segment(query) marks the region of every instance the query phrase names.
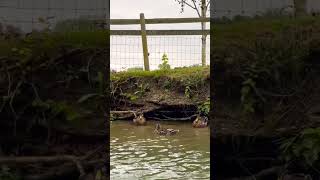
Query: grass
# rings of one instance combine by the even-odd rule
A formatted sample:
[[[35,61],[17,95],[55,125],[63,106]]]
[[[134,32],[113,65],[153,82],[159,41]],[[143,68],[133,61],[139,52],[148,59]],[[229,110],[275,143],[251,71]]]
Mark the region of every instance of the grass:
[[[266,32],[271,32],[275,33],[280,32],[290,27],[303,27],[306,25],[311,26],[309,25],[320,26],[320,21],[319,17],[308,16],[308,17],[293,18],[287,17],[265,18],[261,18],[253,19],[255,18],[246,19],[235,21],[231,21],[227,23],[211,24],[211,32],[214,36],[213,37],[214,44],[217,46],[226,44],[230,41],[240,41],[244,42],[245,41],[250,43],[251,40],[255,40],[257,33]]]
[[[97,30],[95,31],[86,31],[70,32],[72,31],[64,32],[34,32],[27,37],[15,38],[11,38],[5,39],[0,37],[0,56],[11,56],[13,48],[21,49],[22,48],[26,48],[30,49],[32,54],[36,56],[39,52],[39,51],[43,52],[47,52],[54,55],[57,51],[63,47],[82,48],[107,48],[109,41],[108,31]]]
[[[203,66],[196,66],[192,67],[188,67],[178,68],[166,70],[142,71],[144,70],[128,71],[126,71],[114,73],[111,73],[111,80],[124,79],[131,77],[156,77],[154,78],[161,77],[178,78],[182,78],[192,76],[197,76],[199,75],[203,77],[208,77],[210,73],[210,69],[209,66],[201,67]]]

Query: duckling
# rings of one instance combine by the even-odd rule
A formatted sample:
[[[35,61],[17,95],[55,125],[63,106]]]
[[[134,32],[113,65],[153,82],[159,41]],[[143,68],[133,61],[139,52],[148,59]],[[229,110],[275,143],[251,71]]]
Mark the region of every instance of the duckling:
[[[143,115],[144,114],[139,114],[141,115],[137,116],[133,119],[133,123],[136,125],[146,125],[146,120]]]
[[[163,135],[174,135],[178,133],[179,131],[180,130],[172,129],[165,129],[161,128],[160,124],[158,123],[157,122],[156,127],[154,131],[156,134]]]
[[[193,122],[192,124],[194,128],[202,128],[207,127],[208,122],[208,118],[204,116],[197,115],[197,117]]]

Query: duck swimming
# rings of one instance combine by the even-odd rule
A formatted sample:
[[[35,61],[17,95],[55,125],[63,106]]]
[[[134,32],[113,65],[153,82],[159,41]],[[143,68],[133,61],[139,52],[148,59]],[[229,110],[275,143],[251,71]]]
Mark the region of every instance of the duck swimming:
[[[208,123],[208,118],[204,116],[197,115],[197,118],[193,121],[192,126],[195,128],[202,128],[207,127]]]
[[[140,114],[140,115],[135,117],[133,120],[133,122],[134,124],[140,126],[138,125],[142,126],[140,125],[146,125],[146,120],[143,115],[144,114]]]
[[[174,135],[178,133],[179,131],[180,130],[172,129],[165,129],[161,128],[160,124],[158,123],[157,122],[156,127],[154,131],[156,134],[163,135]]]

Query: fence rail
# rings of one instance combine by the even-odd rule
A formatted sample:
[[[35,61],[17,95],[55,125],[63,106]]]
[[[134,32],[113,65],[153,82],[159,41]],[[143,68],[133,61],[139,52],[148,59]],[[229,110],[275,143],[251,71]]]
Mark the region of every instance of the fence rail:
[[[199,30],[146,30],[146,34],[149,35],[153,36],[160,35],[204,35],[202,34],[208,35],[210,34],[210,30],[203,30],[205,31]],[[130,35],[134,36],[141,35],[141,31],[139,30],[111,30],[110,35]]]
[[[110,30],[110,35],[117,36],[141,36],[142,43],[142,47],[144,63],[144,69],[148,71],[150,69],[149,56],[147,36],[185,36],[194,35],[192,36],[201,35],[203,40],[210,34],[210,30],[204,29],[206,30],[146,30],[145,24],[166,24],[175,23],[173,24],[180,23],[203,23],[210,22],[210,18],[164,18],[144,19],[144,15],[142,12],[140,15],[140,19],[112,19],[109,21],[110,25],[133,25],[140,24],[142,30]],[[203,51],[202,49],[201,55],[202,61],[202,65],[206,65],[206,44],[202,44]]]

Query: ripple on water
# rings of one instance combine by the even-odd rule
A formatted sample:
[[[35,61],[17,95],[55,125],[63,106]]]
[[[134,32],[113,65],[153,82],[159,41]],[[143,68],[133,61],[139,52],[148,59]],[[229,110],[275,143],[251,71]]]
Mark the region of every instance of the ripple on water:
[[[210,165],[209,130],[205,131],[204,129],[198,130],[193,129],[189,126],[184,126],[180,124],[174,125],[170,125],[170,128],[179,129],[183,132],[190,132],[187,134],[180,133],[179,136],[156,136],[153,132],[153,128],[147,127],[132,128],[132,125],[128,126],[128,123],[118,122],[114,122],[111,128],[111,155],[110,159],[111,175],[111,179],[119,180],[124,179],[148,179],[152,180],[159,179],[210,179]],[[196,132],[195,135],[191,133]]]

